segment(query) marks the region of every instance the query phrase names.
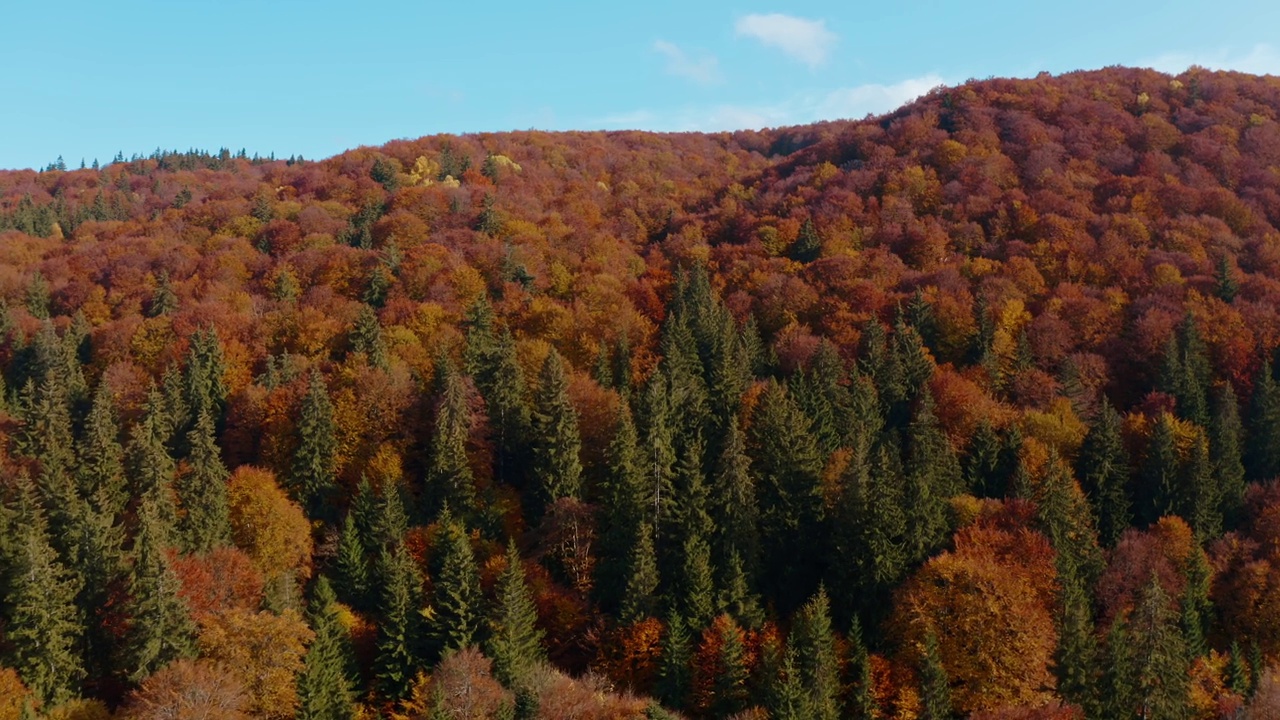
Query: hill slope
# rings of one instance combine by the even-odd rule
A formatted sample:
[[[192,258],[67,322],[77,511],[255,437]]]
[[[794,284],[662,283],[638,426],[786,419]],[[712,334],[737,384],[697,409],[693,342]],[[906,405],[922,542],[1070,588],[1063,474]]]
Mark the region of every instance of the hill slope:
[[[959,713],[1038,707],[1043,716],[1128,716],[1141,704],[1234,708],[1280,652],[1271,515],[1279,505],[1280,397],[1272,361],[1280,332],[1280,79],[1192,69],[1180,76],[1113,68],[1030,80],[988,80],[939,90],[887,116],[765,131],[714,134],[506,133],[401,140],[319,161],[257,161],[224,153],[160,153],[91,170],[0,173],[0,360],[6,385],[5,540],[48,522],[45,561],[84,578],[65,627],[4,635],[0,657],[47,706],[85,691],[116,704],[181,652],[138,660],[138,597],[178,593],[190,651],[235,665],[235,638],[289,634],[299,648],[322,630],[312,578],[331,579],[362,676],[348,679],[361,703],[389,708],[458,674],[484,674],[477,655],[414,681],[454,647],[481,644],[510,688],[537,684],[546,718],[570,713],[554,703],[605,697],[544,669],[517,676],[486,623],[509,539],[518,546],[543,639],[524,650],[575,675],[591,668],[620,686],[700,717],[723,717],[760,704],[782,718],[787,693],[803,694],[806,718],[873,705],[903,718],[940,696],[928,684],[941,667]],[[281,679],[271,689],[241,678],[246,710],[311,702],[297,656],[266,654]],[[174,583],[139,586],[152,499],[177,510],[157,540]],[[0,612],[15,629],[29,599],[18,576],[4,579]],[[110,526],[106,569],[80,550],[95,521]],[[1166,664],[1141,668],[1125,647],[1159,640]],[[55,634],[66,642],[55,672],[39,657]],[[7,541],[6,561],[36,562]],[[672,622],[689,634],[682,658]],[[515,702],[492,682],[493,703]],[[1241,676],[1255,646],[1257,671]]]

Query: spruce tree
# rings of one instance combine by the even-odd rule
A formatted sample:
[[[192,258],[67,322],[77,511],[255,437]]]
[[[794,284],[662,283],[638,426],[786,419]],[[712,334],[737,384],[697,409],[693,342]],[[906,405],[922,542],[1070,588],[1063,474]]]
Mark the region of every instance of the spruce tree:
[[[1183,466],[1179,502],[1179,515],[1185,519],[1195,532],[1197,539],[1203,543],[1220,535],[1223,523],[1220,490],[1214,476],[1208,440],[1203,429],[1197,427],[1190,455]]]
[[[184,602],[178,595],[180,583],[171,566],[167,550],[168,524],[160,515],[163,506],[147,496],[139,508],[138,529],[134,542],[133,563],[129,579],[129,597],[127,608],[131,623],[125,645],[125,672],[132,681],[139,681],[178,658],[193,654],[195,629]]]
[[[191,553],[203,553],[230,543],[229,507],[227,493],[228,472],[221,459],[220,450],[215,442],[213,421],[207,410],[201,410],[195,425],[187,436],[190,449],[190,468],[177,478],[176,487],[184,512],[180,522],[180,535],[184,549]]]
[[[514,688],[523,686],[531,671],[545,657],[541,644],[542,632],[537,626],[537,611],[526,582],[524,567],[515,546],[512,542],[507,549],[506,566],[498,580],[496,590],[496,603],[490,615],[487,639],[485,645],[486,654],[494,660],[495,676],[508,687]]]
[[[552,350],[546,358],[541,371],[531,424],[532,473],[536,488],[536,507],[544,509],[560,498],[578,498],[581,490],[581,463],[579,455],[581,447],[577,415],[568,395],[568,382],[562,361],[558,353]]]
[[[333,415],[334,410],[321,374],[317,371],[310,376],[307,393],[302,400],[295,431],[297,446],[292,462],[288,482],[294,497],[298,499],[311,519],[327,522],[333,522],[337,487],[336,478],[336,427]]]
[[[807,219],[802,226],[799,234],[788,250],[788,256],[797,262],[808,263],[815,261],[822,255],[822,241],[817,232],[811,219]]]
[[[1245,460],[1246,475],[1249,480],[1256,482],[1268,481],[1280,475],[1280,390],[1274,378],[1271,363],[1264,360],[1254,379],[1254,386],[1250,406],[1248,429],[1248,443],[1246,447]]]
[[[6,631],[7,658],[5,664],[16,669],[25,684],[45,705],[55,705],[76,696],[86,674],[80,644],[85,631],[85,620],[75,601],[80,588],[80,579],[73,575],[58,558],[49,541],[47,524],[30,482],[23,478],[18,483],[18,501],[12,530],[16,533],[12,550],[12,567],[7,569],[9,588],[3,608],[8,621]]]
[[[100,382],[94,394],[92,406],[86,418],[84,430],[76,447],[78,453],[76,475],[80,493],[91,501],[99,511],[113,515],[122,512],[128,499],[124,473],[124,453],[119,441],[120,427],[110,390],[106,382]]]
[[[855,615],[850,624],[850,630],[848,634],[849,651],[848,656],[847,674],[850,691],[847,708],[853,720],[873,720],[879,716],[878,708],[875,698],[875,693],[870,656],[864,641],[861,624]]]
[[[307,650],[303,669],[297,680],[298,703],[297,717],[301,720],[354,720],[355,714],[353,685],[346,672],[350,659],[349,640],[340,620],[337,599],[327,578],[322,576],[315,581],[307,610],[307,620],[315,636]]]
[[[715,595],[709,538],[713,522],[706,511],[707,491],[702,478],[700,444],[690,443],[686,447],[676,472],[676,491],[680,501],[680,512],[675,516],[672,529],[666,534],[667,546],[676,551],[667,564],[659,554],[659,566],[678,568],[672,592],[679,611],[692,630],[700,630],[710,623],[715,613]]]
[[[619,608],[628,580],[631,554],[637,539],[637,531],[645,522],[645,516],[642,459],[639,451],[637,434],[628,406],[624,402],[619,409],[613,438],[606,453],[608,465],[599,489],[598,539],[597,543],[599,558],[596,568],[596,595],[603,609],[613,612]]]
[[[919,394],[919,399],[906,433],[907,444],[904,463],[905,487],[904,507],[907,512],[907,521],[912,530],[907,537],[907,557],[912,562],[921,562],[943,543],[947,531],[946,504],[951,496],[960,491],[960,469],[954,453],[933,412],[933,398],[926,387]]]
[[[761,573],[771,587],[772,595],[784,611],[797,608],[818,585],[824,553],[824,513],[820,475],[822,467],[820,452],[810,430],[808,420],[781,386],[771,382],[764,389],[755,412],[750,442],[754,473],[757,479],[761,544],[765,551]]]
[[[1092,614],[1090,599],[1078,576],[1064,575],[1061,582],[1062,592],[1061,608],[1057,618],[1059,640],[1055,658],[1055,668],[1058,678],[1058,689],[1064,699],[1082,708],[1085,718],[1101,718],[1101,704],[1099,666],[1100,661]]]
[[[1216,293],[1219,298],[1227,303],[1232,303],[1238,294],[1239,288],[1239,282],[1236,278],[1236,274],[1229,256],[1224,252],[1218,259],[1215,270]]]
[[[434,432],[431,441],[431,452],[427,475],[427,492],[433,509],[438,510],[447,507],[464,518],[473,518],[476,509],[474,480],[466,449],[470,430],[471,414],[468,408],[462,378],[450,368],[443,368],[443,394],[439,401]]]
[[[889,442],[883,442],[872,448],[856,448],[846,469],[836,510],[839,514],[833,528],[832,578],[840,604],[837,614],[846,619],[865,613],[866,617],[879,619],[888,605],[889,593],[903,577],[908,565],[906,542],[908,531],[907,516],[904,506],[904,484],[897,446]]]
[[[1125,529],[1129,528],[1131,503],[1128,495],[1129,473],[1129,458],[1121,437],[1121,417],[1105,399],[1082,444],[1077,461],[1077,474],[1097,516],[1100,539],[1106,547],[1113,547]]]
[[[657,697],[665,704],[674,708],[684,708],[687,702],[692,683],[691,668],[693,653],[689,632],[684,622],[678,615],[672,614],[668,618],[662,644],[662,650],[659,666],[657,684],[655,688]]]
[[[522,371],[516,355],[515,341],[506,329],[495,336],[492,332],[490,319],[490,331],[479,330],[479,323],[468,329],[467,359],[467,373],[472,376],[485,402],[495,449],[495,476],[498,481],[519,486],[525,469],[531,420]]]
[[[157,278],[156,287],[148,304],[147,313],[148,317],[157,317],[174,313],[178,308],[179,302],[176,294],[171,287],[167,271],[161,271]]]
[[[1188,706],[1190,658],[1172,602],[1155,575],[1142,592],[1128,624],[1127,642],[1130,646],[1138,707],[1140,717],[1152,720],[1181,720],[1189,717]]]
[[[370,366],[384,370],[389,369],[389,357],[379,320],[375,311],[369,304],[363,304],[361,308],[349,335],[349,344],[352,352],[363,354]]]
[[[948,720],[954,716],[949,678],[942,664],[936,637],[930,630],[925,637],[924,653],[920,667],[921,685],[921,710],[919,716],[920,720]]]
[[[645,388],[641,400],[640,416],[643,421],[641,449],[646,517],[655,530],[670,522],[676,507],[673,479],[676,462],[675,434],[672,424],[666,380],[661,373],[654,373]],[[662,548],[657,547],[655,535],[655,552]]]
[[[378,630],[373,672],[380,694],[389,700],[399,700],[408,696],[414,679],[422,664],[420,659],[422,591],[422,580],[417,565],[403,543],[397,543],[392,551],[383,551],[380,561],[381,590],[378,606]]]
[[[619,608],[619,619],[625,624],[634,624],[654,615],[655,608],[654,597],[660,582],[653,540],[655,531],[649,524],[643,523],[636,528],[633,546],[627,561],[627,576]]]
[[[807,720],[814,717],[810,708],[806,691],[802,684],[794,647],[782,651],[775,642],[771,651],[781,654],[782,658],[766,677],[768,684],[764,705],[772,720]]]
[[[469,537],[462,525],[456,522],[446,522],[443,532],[441,552],[438,569],[434,574],[433,615],[429,627],[432,649],[440,657],[475,644],[480,639],[482,616],[480,580]]]
[[[1051,451],[1045,475],[1036,493],[1037,523],[1057,552],[1059,568],[1062,574],[1077,576],[1089,585],[1102,573],[1103,558],[1098,544],[1096,526],[1090,508],[1066,466]]]
[[[214,326],[210,325],[196,332],[192,335],[186,360],[185,397],[191,421],[198,419],[200,412],[207,411],[217,425],[221,422],[229,390],[225,382],[226,366],[222,346]]]
[[[718,653],[715,659],[716,669],[712,682],[710,711],[713,717],[728,718],[744,710],[748,697],[748,674],[746,652],[741,631],[730,616],[722,616],[710,625],[709,632],[713,633]]]
[[[1001,438],[989,421],[984,418],[980,421],[971,438],[963,465],[965,485],[971,493],[978,497],[1002,497],[1004,489],[999,474],[1000,468]]]
[[[361,611],[370,611],[373,607],[370,570],[365,547],[352,512],[344,519],[339,537],[335,565],[335,583],[338,594],[344,602]]]
[[[1161,517],[1178,513],[1182,504],[1180,459],[1177,452],[1173,418],[1166,413],[1157,420],[1149,438],[1142,479],[1144,497],[1140,499],[1142,511],[1139,518],[1146,524],[1153,523]]]
[[[808,370],[795,376],[788,385],[795,397],[797,403],[810,419],[814,435],[824,456],[828,456],[843,444],[850,421],[849,415],[851,402],[845,383],[844,364],[833,344],[825,340],[814,355]]]
[[[176,515],[173,498],[172,483],[175,471],[175,463],[166,445],[167,429],[167,418],[162,397],[154,386],[149,393],[144,417],[132,430],[126,453],[132,495],[136,498],[149,498],[154,505],[155,514],[153,531],[157,533],[157,540],[163,545],[168,544],[173,532],[173,522]]]
[[[812,718],[816,720],[837,720],[840,716],[840,696],[839,659],[837,655],[831,624],[829,602],[825,589],[820,587],[818,593],[800,609],[791,631],[790,644],[796,651],[801,682],[809,699],[808,703]]]
[[[1210,456],[1214,473],[1221,496],[1221,511],[1227,528],[1234,527],[1244,509],[1245,473],[1242,456],[1243,433],[1236,394],[1230,383],[1222,383],[1214,394],[1209,430]]]

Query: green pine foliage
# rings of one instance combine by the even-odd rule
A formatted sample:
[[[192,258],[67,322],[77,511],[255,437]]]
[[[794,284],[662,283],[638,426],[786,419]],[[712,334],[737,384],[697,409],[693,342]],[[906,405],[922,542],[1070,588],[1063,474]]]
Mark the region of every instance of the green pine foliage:
[[[333,521],[336,495],[336,474],[337,430],[333,415],[334,410],[322,376],[316,371],[310,376],[307,392],[302,401],[295,430],[297,443],[290,470],[288,483],[294,495],[313,519]]]
[[[465,518],[473,517],[476,511],[474,479],[467,453],[467,445],[471,422],[471,414],[468,407],[462,378],[449,367],[438,371],[443,374],[443,392],[438,404],[434,432],[431,439],[430,462],[427,473],[427,491],[433,508],[447,508]]]
[[[456,522],[445,521],[442,530],[440,557],[437,569],[432,578],[434,589],[429,630],[432,649],[437,657],[474,645],[481,639],[483,610],[479,575],[469,537],[462,525]]]
[[[920,696],[921,708],[919,716],[920,720],[949,720],[955,716],[951,695],[950,681],[941,660],[935,635],[930,631],[926,636],[924,651],[920,667]]]
[[[137,682],[176,659],[193,654],[195,629],[184,602],[178,595],[180,583],[173,570],[167,550],[169,533],[168,523],[162,515],[164,506],[147,496],[140,507],[137,535],[134,539],[133,562],[129,577],[129,600],[127,608],[131,622],[125,648],[124,671],[131,680]]]
[[[351,720],[355,719],[354,686],[347,674],[351,650],[346,630],[342,626],[335,594],[327,578],[322,576],[315,581],[307,609],[307,620],[315,636],[308,648],[303,669],[297,680],[299,702],[297,716],[301,720]]]
[[[373,663],[373,672],[376,685],[381,696],[390,700],[399,700],[408,696],[414,679],[422,664],[422,579],[419,569],[403,543],[397,543],[393,550],[382,552],[379,565],[380,589],[377,612],[378,619],[375,657]]]
[[[1280,475],[1280,389],[1275,380],[1271,363],[1265,360],[1255,375],[1248,420],[1248,441],[1245,454],[1246,477],[1252,481],[1267,481]]]
[[[506,566],[497,581],[495,603],[489,615],[485,651],[494,661],[494,671],[497,678],[510,688],[523,687],[532,671],[545,657],[542,645],[543,632],[537,627],[538,615],[526,579],[523,563],[514,544],[508,544]]]
[[[1113,547],[1131,521],[1131,504],[1128,493],[1129,477],[1129,458],[1121,437],[1121,418],[1112,406],[1104,401],[1082,444],[1076,464],[1077,474],[1098,518],[1098,528],[1101,541],[1106,547]]]
[[[582,467],[580,457],[581,442],[576,411],[568,397],[568,383],[563,362],[558,353],[553,350],[547,357],[539,376],[539,384],[531,420],[531,470],[536,489],[535,507],[545,508],[560,498],[576,498],[580,496]]]
[[[820,587],[818,593],[800,609],[794,621],[790,639],[790,646],[795,649],[800,680],[806,694],[810,717],[816,720],[836,720],[841,717],[840,706],[840,661],[837,654],[831,623],[829,601],[825,589]]]
[[[1238,522],[1244,506],[1244,496],[1246,485],[1243,458],[1243,429],[1240,416],[1238,400],[1231,383],[1221,383],[1214,394],[1209,429],[1209,447],[1213,473],[1221,498],[1220,510],[1227,528],[1234,527]]]
[[[176,479],[175,486],[184,513],[179,521],[179,534],[185,551],[193,553],[203,553],[230,543],[229,509],[226,484],[229,474],[221,459],[221,452],[214,439],[213,420],[207,411],[201,411],[195,425],[187,436],[190,453],[189,468]]]

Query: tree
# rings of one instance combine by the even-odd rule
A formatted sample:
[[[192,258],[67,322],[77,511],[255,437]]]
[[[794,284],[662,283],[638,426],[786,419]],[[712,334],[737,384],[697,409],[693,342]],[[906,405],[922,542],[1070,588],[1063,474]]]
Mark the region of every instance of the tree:
[[[298,701],[298,676],[305,666],[306,646],[315,637],[300,615],[290,608],[279,613],[234,608],[202,618],[199,639],[201,656],[227,665],[242,681],[249,696],[248,710],[256,717],[283,720],[294,719]]]
[[[199,414],[196,423],[188,435],[188,445],[190,449],[190,468],[177,478],[176,486],[184,513],[180,521],[180,533],[185,551],[197,553],[207,552],[230,542],[229,506],[227,496],[227,481],[229,474],[222,462],[220,450],[215,442],[213,420],[206,409]]]
[[[1180,459],[1177,452],[1173,417],[1165,412],[1156,422],[1149,438],[1142,480],[1143,494],[1140,517],[1144,523],[1149,524],[1166,515],[1179,514],[1182,504]]]
[[[693,655],[688,629],[682,619],[677,614],[668,616],[666,632],[663,641],[658,681],[655,690],[658,698],[671,707],[680,708],[686,705],[692,685],[691,666]]]
[[[408,696],[413,680],[421,665],[419,646],[422,599],[422,580],[417,566],[403,543],[398,543],[392,551],[382,551],[379,574],[381,581],[378,615],[379,619],[373,672],[378,688],[384,697],[391,700],[403,699]]]
[[[759,525],[765,556],[761,571],[781,609],[797,608],[817,585],[821,572],[821,538],[824,518],[820,480],[822,461],[807,419],[780,385],[771,382],[760,396],[751,427],[750,444],[760,510]]]
[[[898,448],[890,443],[881,443],[872,448],[856,447],[847,465],[836,510],[837,519],[833,526],[833,565],[832,581],[840,604],[837,609],[841,618],[852,618],[861,613],[877,621],[885,614],[890,592],[907,572],[906,540],[908,533],[907,517],[904,507],[904,488]]]
[[[371,574],[366,552],[366,546],[360,535],[354,517],[354,513],[349,513],[342,524],[335,563],[335,585],[340,597],[357,610],[366,611],[371,610],[374,606],[371,583]]]
[[[1085,588],[1077,577],[1065,576],[1062,580],[1063,591],[1058,621],[1059,642],[1055,657],[1055,668],[1058,680],[1058,690],[1064,699],[1081,707],[1086,718],[1100,717],[1102,712],[1100,691],[1099,654],[1090,600]]]
[[[429,627],[433,650],[441,657],[474,644],[480,639],[482,617],[480,580],[469,537],[460,522],[445,521],[443,529],[438,570],[434,574],[433,616]]]
[[[579,496],[581,483],[580,438],[576,411],[568,398],[568,383],[560,356],[553,349],[544,363],[539,378],[539,387],[535,399],[531,425],[532,472],[537,494],[536,507],[544,509],[560,498]]]
[[[427,476],[427,489],[433,508],[440,509],[446,507],[466,518],[473,517],[476,511],[474,480],[466,451],[471,419],[461,378],[450,367],[439,370],[443,375],[443,393],[438,405],[434,434],[431,439],[431,453]]]
[[[1221,490],[1214,475],[1208,440],[1203,429],[1196,427],[1190,456],[1183,465],[1180,491],[1178,514],[1186,519],[1202,542],[1215,538],[1221,534],[1223,524]]]
[[[292,462],[288,484],[292,493],[312,519],[328,522],[333,521],[336,490],[336,460],[337,446],[334,410],[320,372],[313,372],[309,381],[307,393],[303,398],[295,430],[297,446]]]
[[[1209,441],[1210,457],[1216,482],[1221,494],[1220,510],[1228,527],[1233,527],[1239,521],[1244,502],[1245,482],[1245,470],[1242,457],[1243,430],[1239,414],[1238,400],[1230,383],[1222,383],[1214,394],[1209,430]]]
[[[494,661],[496,676],[507,686],[513,688],[523,686],[530,672],[543,659],[544,653],[541,644],[543,633],[537,626],[537,611],[527,586],[523,564],[514,543],[509,543],[506,556],[506,566],[498,580],[495,605],[490,615],[485,651]]]
[[[84,619],[75,602],[80,583],[58,559],[49,541],[47,523],[28,480],[19,479],[17,512],[13,530],[17,532],[12,568],[7,571],[9,591],[5,601],[7,660],[18,672],[24,683],[41,702],[52,705],[75,697],[86,674],[79,646],[85,630]]]
[[[946,501],[960,490],[960,469],[954,453],[934,414],[932,394],[925,388],[920,392],[917,404],[906,433],[907,444],[904,463],[905,487],[904,507],[907,512],[907,521],[912,530],[907,536],[907,556],[911,562],[921,562],[943,543],[946,530]]]
[[[1274,379],[1271,363],[1264,361],[1254,378],[1254,387],[1251,399],[1248,428],[1249,441],[1246,448],[1245,459],[1246,477],[1252,481],[1265,481],[1280,475],[1280,388]]]
[[[828,598],[825,589],[820,587],[817,594],[799,610],[791,632],[790,645],[796,650],[797,666],[802,686],[807,694],[810,717],[819,720],[835,720],[840,717],[840,693],[839,662],[832,632]]]
[[[1178,627],[1178,619],[1172,602],[1157,577],[1153,575],[1126,625],[1125,641],[1129,646],[1131,667],[1130,676],[1134,679],[1138,716],[1155,720],[1179,720],[1187,717],[1189,682],[1188,675],[1190,663],[1184,639]]]
[[[1129,481],[1129,459],[1121,437],[1121,418],[1109,402],[1103,401],[1097,417],[1085,437],[1077,461],[1077,474],[1098,518],[1099,534],[1104,546],[1113,547],[1130,522],[1130,502],[1127,489]]]
[[[495,446],[495,477],[499,481],[518,486],[523,478],[527,457],[531,418],[523,376],[516,353],[515,341],[506,329],[497,334],[493,333],[491,316],[486,322],[483,309],[488,307],[486,300],[478,315],[475,310],[468,330],[466,371],[473,378],[484,400]]]
[[[349,343],[352,352],[364,355],[369,365],[375,368],[384,370],[389,369],[389,356],[385,343],[381,326],[374,308],[367,304],[363,304],[359,312],[349,335]]]
[[[1078,577],[1091,584],[1102,571],[1103,561],[1097,538],[1097,533],[1089,504],[1065,464],[1060,461],[1052,451],[1046,465],[1046,471],[1036,494],[1038,524],[1058,555],[1058,565],[1063,575]]]
[[[156,286],[147,309],[147,315],[152,318],[174,313],[178,309],[179,303],[178,297],[171,287],[167,271],[160,271],[156,281]]]
[[[80,493],[87,498],[102,512],[115,515],[124,510],[128,497],[125,482],[123,450],[119,442],[120,428],[110,388],[105,382],[100,382],[94,393],[92,405],[85,421],[84,429],[76,446],[77,454],[76,475]]]
[[[633,545],[627,560],[627,577],[619,608],[619,618],[623,623],[634,624],[654,615],[654,597],[660,581],[653,541],[654,531],[649,524],[643,523],[637,527]]]
[[[848,638],[849,647],[848,676],[850,680],[851,691],[848,707],[854,720],[874,720],[878,715],[878,707],[876,702],[871,660],[863,638],[861,624],[855,616],[851,622]]]
[[[181,659],[172,663],[143,680],[139,688],[130,694],[120,716],[127,720],[168,720],[176,718],[218,718],[222,720],[248,720],[250,716],[245,711],[249,704],[249,698],[242,682],[226,665],[208,660]]]
[[[708,507],[713,531],[713,563],[720,571],[719,590],[723,593],[727,591],[729,583],[725,574],[731,567],[732,558],[736,557],[748,588],[754,587],[759,561],[758,511],[754,478],[751,474],[751,460],[746,454],[746,439],[735,418],[729,421],[722,450],[712,477],[710,502]]]
[[[920,666],[921,686],[921,720],[945,720],[954,717],[949,680],[941,661],[936,636],[930,631],[925,637],[923,659]]]
[[[347,674],[347,668],[351,662],[347,634],[341,623],[337,599],[327,578],[322,576],[315,581],[307,611],[307,619],[314,634],[314,639],[309,647],[297,682],[298,716],[301,720],[353,720],[355,713],[352,683]]]
[[[185,386],[185,397],[190,418],[194,421],[202,411],[208,412],[216,425],[222,420],[229,391],[226,381],[226,365],[222,345],[214,325],[208,325],[192,334],[186,361]]]
[[[600,560],[596,567],[595,590],[602,608],[612,611],[620,607],[630,575],[631,556],[638,538],[637,533],[645,521],[643,474],[636,430],[628,406],[623,403],[619,409],[613,438],[606,453],[608,466],[599,488],[599,519],[597,524],[601,529],[598,543]]]
[[[125,669],[129,678],[136,682],[177,659],[190,656],[194,649],[194,626],[178,593],[181,584],[174,572],[165,546],[166,538],[163,521],[158,517],[161,508],[147,498],[140,507],[138,531],[134,543],[134,558],[129,580],[129,597],[127,608],[130,624],[125,646]]]
[[[249,556],[268,583],[291,582],[310,577],[313,544],[310,525],[302,511],[280,488],[271,472],[248,466],[241,466],[232,474],[228,486],[232,542]]]
[[[788,250],[789,257],[797,262],[808,263],[812,262],[820,257],[822,250],[822,241],[815,228],[812,220],[806,220],[802,226],[799,234]]]
[[[971,438],[963,466],[965,485],[976,497],[1002,497],[1004,489],[999,474],[1002,467],[1001,460],[1001,440],[995,429],[985,417],[978,425]]]
[[[711,531],[711,520],[706,511],[707,493],[700,465],[702,453],[700,443],[691,443],[686,446],[676,474],[676,492],[681,501],[680,511],[674,520],[675,527],[669,533],[670,545],[678,549],[677,560],[669,565],[677,569],[671,590],[673,599],[691,629],[703,629],[715,616],[715,595],[711,562],[711,551],[708,539]]]
[[[131,493],[136,498],[149,498],[155,505],[157,525],[152,529],[159,534],[158,540],[163,544],[170,544],[173,530],[173,521],[176,516],[172,486],[176,465],[166,445],[170,432],[162,396],[153,386],[147,397],[146,413],[140,423],[133,428],[126,453],[131,484]]]

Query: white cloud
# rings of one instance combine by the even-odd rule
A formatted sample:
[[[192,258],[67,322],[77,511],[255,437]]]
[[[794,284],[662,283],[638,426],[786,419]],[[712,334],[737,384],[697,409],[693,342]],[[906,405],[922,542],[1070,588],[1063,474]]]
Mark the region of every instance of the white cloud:
[[[752,14],[741,18],[734,24],[737,35],[754,38],[767,46],[776,48],[813,68],[824,65],[838,38],[825,27],[825,21],[801,18],[778,13],[768,14]]]
[[[823,120],[852,119],[889,112],[920,97],[946,81],[935,73],[887,85],[872,84],[797,94],[775,103],[754,105],[725,104],[708,106],[691,106],[668,112],[642,110],[608,116],[597,121],[603,127],[675,132],[694,131],[708,132],[799,125]]]
[[[653,49],[667,59],[666,70],[669,74],[685,78],[704,85],[715,83],[720,79],[718,60],[714,55],[703,54],[696,58],[691,57],[676,44],[662,40],[656,40]]]
[[[1235,49],[1223,49],[1215,52],[1187,53],[1168,53],[1138,64],[1171,74],[1180,74],[1193,64],[1212,70],[1232,70],[1254,74],[1273,75],[1280,75],[1280,51],[1268,44],[1258,44],[1245,53]]]

